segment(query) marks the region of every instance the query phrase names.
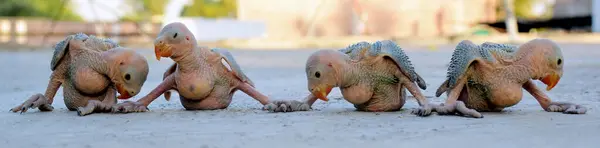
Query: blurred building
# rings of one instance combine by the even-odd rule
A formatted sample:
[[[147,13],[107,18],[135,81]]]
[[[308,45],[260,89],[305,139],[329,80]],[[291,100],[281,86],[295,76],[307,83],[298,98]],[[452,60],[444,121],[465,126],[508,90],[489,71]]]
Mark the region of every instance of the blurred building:
[[[356,35],[366,35],[396,38],[449,36],[468,32],[472,27],[481,23],[497,23],[502,20],[502,9],[499,9],[502,0],[237,0],[237,14],[235,18],[208,19],[193,17],[183,17],[176,20],[186,23],[199,40],[216,40],[232,38],[249,38],[258,37],[281,38],[294,38],[310,36],[323,37],[334,37]],[[66,35],[78,32],[113,38],[117,40],[127,42],[146,41],[156,35],[162,24],[145,21],[124,21],[118,22],[118,17],[126,13],[132,7],[118,0],[97,1],[83,0],[73,0],[75,9],[87,21],[83,22],[60,21],[54,22],[47,19],[11,17],[0,17],[0,42],[16,42],[20,44],[52,44],[62,39]],[[600,2],[592,3],[599,0],[537,0],[552,3],[552,18],[560,18],[587,17],[589,21],[582,24],[591,29],[593,4],[600,6]],[[595,19],[598,23],[598,31],[600,31],[600,19]],[[50,38],[43,37],[51,31]],[[532,7],[531,11],[537,11],[538,7]],[[600,9],[596,12],[600,15]],[[98,14],[105,17],[97,17]]]
[[[553,13],[554,12],[553,18],[554,17],[555,18],[576,17],[587,16],[591,15],[592,11],[592,4],[594,0],[551,0],[555,2]]]
[[[497,21],[502,9],[496,10],[503,0],[238,0],[238,20],[258,20],[266,23],[268,37],[300,37],[309,35],[320,36],[345,36],[360,33],[368,35],[395,37],[420,37],[447,36],[462,33],[479,23],[488,23]],[[592,9],[592,0],[546,0],[546,3],[553,4],[552,17],[557,18],[590,16]],[[533,5],[531,9],[538,9],[539,7]],[[355,29],[364,29],[359,31]]]
[[[416,36],[423,37],[455,34],[467,30],[471,26],[480,22],[496,21],[496,10],[497,0],[355,0],[238,0],[238,20],[260,20],[266,23],[269,37],[298,37],[305,36],[310,32],[316,36],[345,36],[353,34],[355,25],[361,25],[360,20],[365,21],[363,33],[367,35],[398,37],[405,37]],[[358,17],[359,23],[355,23]]]

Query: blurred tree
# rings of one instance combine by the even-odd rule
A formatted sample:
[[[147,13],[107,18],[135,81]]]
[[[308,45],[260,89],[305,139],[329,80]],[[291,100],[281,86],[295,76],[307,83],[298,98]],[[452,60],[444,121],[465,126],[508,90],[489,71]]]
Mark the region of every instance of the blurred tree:
[[[120,21],[157,21],[157,20],[153,18],[160,18],[164,12],[164,8],[168,1],[169,0],[128,0],[127,3],[132,6],[134,10],[133,13],[128,14],[122,17]]]
[[[554,3],[548,0],[515,0],[514,3],[515,9],[515,13],[519,18],[532,19],[551,19],[553,15]]]
[[[159,17],[163,14],[164,4],[165,6],[168,0],[128,0],[127,3],[132,6],[134,10],[131,14],[127,14],[121,18],[121,21],[148,21],[149,19],[150,18],[155,17]]]
[[[183,8],[182,16],[204,17],[208,18],[231,17],[236,17],[237,7],[237,1],[235,0],[190,0],[194,3],[190,5]]]
[[[56,15],[62,11],[61,15],[54,19],[61,20],[76,21],[80,21],[83,19],[79,15],[75,14],[70,6],[70,4],[67,0],[66,6],[62,7],[62,0],[0,0],[0,16],[10,16],[39,17],[52,19]]]
[[[155,15],[162,15],[164,12],[164,8],[167,3],[167,0],[141,0],[142,4],[144,8],[149,14],[154,16]]]
[[[237,0],[190,0],[192,5],[185,6],[182,12],[181,16],[204,17],[208,18],[229,17],[236,17],[237,7]],[[155,18],[154,21],[159,21],[164,12],[164,8],[168,1],[169,0],[128,0],[129,4],[133,6],[135,11],[131,14],[129,14],[121,18],[121,20],[126,21],[143,21],[148,18]]]
[[[513,1],[514,7],[514,12],[517,18],[521,19],[532,20],[544,20],[551,19],[553,16],[553,11],[555,3],[551,0],[515,0]],[[504,6],[501,2],[497,9],[496,9],[498,16],[497,18],[501,20],[505,19],[506,15]]]

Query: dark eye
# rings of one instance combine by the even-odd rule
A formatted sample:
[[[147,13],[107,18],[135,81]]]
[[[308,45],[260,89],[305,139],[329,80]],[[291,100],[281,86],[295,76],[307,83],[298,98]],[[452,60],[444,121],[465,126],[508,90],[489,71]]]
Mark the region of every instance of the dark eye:
[[[558,58],[557,65],[561,65],[562,61],[563,60],[559,59]]]
[[[179,33],[175,33],[173,37],[174,38],[176,38],[178,34]]]
[[[321,75],[320,72],[316,72],[315,75],[316,78],[320,78]]]
[[[124,78],[128,81],[129,81],[131,77],[130,74],[126,74]]]

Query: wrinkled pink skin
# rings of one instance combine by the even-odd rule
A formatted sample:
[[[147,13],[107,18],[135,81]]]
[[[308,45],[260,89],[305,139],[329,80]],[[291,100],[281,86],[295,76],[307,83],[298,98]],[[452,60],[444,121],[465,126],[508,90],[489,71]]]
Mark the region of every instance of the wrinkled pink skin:
[[[52,102],[57,91],[62,85],[65,104],[69,110],[73,111],[78,110],[78,115],[82,116],[97,112],[108,112],[112,111],[112,106],[116,104],[117,92],[121,94],[122,99],[134,96],[138,93],[146,79],[149,68],[145,58],[131,50],[125,49],[103,39],[92,37],[84,37],[76,38],[72,35],[65,39],[66,44],[58,44],[53,58],[58,62],[53,69],[47,89],[45,94],[35,94],[22,104],[10,109],[14,112],[25,112],[30,108],[38,108],[42,111],[53,111]]]
[[[522,90],[524,89],[534,97],[545,111],[552,112],[561,112],[569,114],[584,114],[587,110],[585,107],[567,102],[554,102],[541,90],[536,86],[533,80],[539,80],[548,85],[547,90],[552,89],[558,82],[563,72],[563,58],[559,47],[553,41],[546,39],[534,39],[522,45],[515,51],[514,56],[507,56],[495,55],[496,60],[492,61],[477,59],[470,65],[466,72],[459,77],[457,84],[451,87],[447,87],[448,80],[445,81],[436,92],[437,97],[447,91],[447,99],[445,103],[435,107],[438,114],[457,114],[480,118],[484,117],[478,112],[497,112],[501,111],[505,108],[515,105],[522,99]],[[460,43],[467,44],[474,44],[466,40]]]
[[[155,52],[158,60],[163,57],[169,57],[176,62],[163,74],[163,82],[159,85],[147,95],[135,102],[130,101],[121,103],[115,106],[115,110],[122,113],[135,112],[144,112],[148,110],[147,106],[153,101],[164,93],[166,100],[170,98],[169,90],[176,90],[179,94],[180,100],[185,109],[190,110],[206,110],[223,109],[228,107],[232,100],[233,94],[238,90],[242,91],[258,101],[263,105],[269,103],[269,98],[257,91],[253,86],[252,82],[247,79],[239,69],[235,69],[230,65],[237,64],[229,60],[227,65],[222,63],[223,59],[228,60],[219,53],[203,47],[198,47],[195,38],[185,25],[178,23],[171,23],[163,28],[155,41]],[[232,67],[231,70],[227,67]]]

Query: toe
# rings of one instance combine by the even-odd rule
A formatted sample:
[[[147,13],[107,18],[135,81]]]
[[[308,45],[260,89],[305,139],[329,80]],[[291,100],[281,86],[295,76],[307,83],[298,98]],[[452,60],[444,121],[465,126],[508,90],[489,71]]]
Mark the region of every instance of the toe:
[[[548,107],[548,110],[551,112],[558,112],[560,109],[560,107],[556,105],[552,105]]]
[[[474,118],[483,118],[483,115],[480,113],[474,110],[469,111],[471,112],[465,113],[463,114],[469,116],[470,116]]]
[[[148,111],[148,108],[145,106],[138,106],[137,108],[138,112],[144,112]]]
[[[421,114],[421,116],[426,117],[430,115],[431,115],[430,111],[426,110],[424,110]]]
[[[586,110],[585,108],[570,108],[565,111],[564,112],[564,113],[569,114],[585,114]]]
[[[44,103],[45,105],[45,100],[41,99],[37,99],[37,100],[32,102],[31,104],[31,108],[37,108],[43,105]]]
[[[118,105],[111,107],[111,112],[114,113],[121,113],[122,109],[122,106],[121,105]]]
[[[418,117],[419,116],[423,116],[424,113],[422,109],[418,109],[417,112]]]
[[[287,105],[283,104],[282,103],[279,107],[279,110],[283,112],[287,112],[288,110],[287,109]]]
[[[84,112],[83,114],[82,109],[78,109],[77,112],[78,116],[84,116]]]
[[[411,114],[418,115],[420,114],[420,109],[415,109],[411,111]]]
[[[431,111],[429,110],[425,112],[425,116],[430,116],[431,115]]]
[[[126,113],[124,112],[125,110],[126,109],[122,106],[119,106],[115,109],[118,110],[116,112],[122,113]]]
[[[576,109],[572,107],[570,108],[568,108],[568,109],[564,111],[564,113],[569,114],[576,114],[577,113],[577,109]]]
[[[21,111],[21,114],[25,112],[27,112],[28,108],[26,107],[22,107],[20,111]]]
[[[272,103],[270,103],[266,105],[263,107],[263,109],[271,112],[275,112],[276,105]]]
[[[132,109],[128,107],[125,107],[121,109],[121,112],[125,113],[129,113],[133,110]]]
[[[126,106],[123,106],[122,111],[126,113],[131,112],[135,109],[130,105]]]
[[[52,106],[48,104],[44,104],[40,106],[37,108],[41,111],[52,111],[54,109],[53,106]]]
[[[80,116],[84,116],[89,113],[88,112],[84,107],[83,107],[78,107],[77,110],[77,114]]]
[[[310,106],[307,104],[303,104],[300,106],[300,110],[302,111],[306,111],[310,110]]]
[[[578,114],[585,114],[587,112],[587,108],[582,106],[579,106],[577,109]]]
[[[421,117],[428,116],[431,114],[431,109],[425,108],[418,108],[414,110],[413,109],[412,113],[418,116],[423,116]]]
[[[9,110],[9,111],[13,112],[17,113],[16,112],[20,111],[20,108],[22,107],[18,106],[16,107],[15,107]]]

